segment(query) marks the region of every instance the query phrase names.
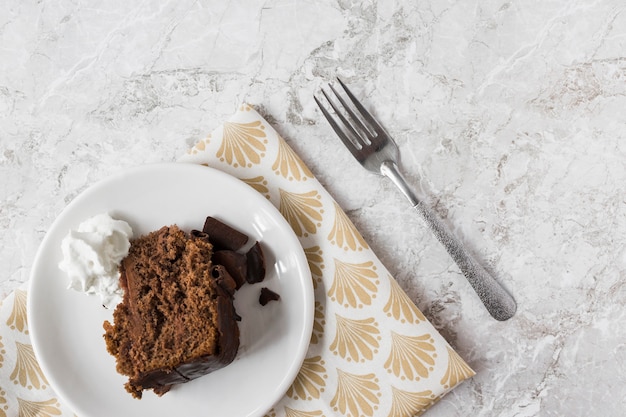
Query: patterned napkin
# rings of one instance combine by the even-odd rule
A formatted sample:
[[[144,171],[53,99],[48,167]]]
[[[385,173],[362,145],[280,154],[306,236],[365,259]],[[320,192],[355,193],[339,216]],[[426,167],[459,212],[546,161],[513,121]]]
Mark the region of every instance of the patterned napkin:
[[[363,416],[405,417],[421,414],[450,390],[474,373],[428,321],[383,266],[343,211],[289,146],[255,110],[244,104],[234,115],[191,149],[179,162],[204,164],[238,177],[270,200],[287,220],[302,244],[312,273],[315,293],[315,310],[313,332],[305,361],[296,379],[283,398],[267,413],[266,417]],[[26,293],[24,287],[9,295],[0,308],[0,417],[9,416],[48,417],[74,415],[57,398],[38,366],[29,340],[26,319]]]

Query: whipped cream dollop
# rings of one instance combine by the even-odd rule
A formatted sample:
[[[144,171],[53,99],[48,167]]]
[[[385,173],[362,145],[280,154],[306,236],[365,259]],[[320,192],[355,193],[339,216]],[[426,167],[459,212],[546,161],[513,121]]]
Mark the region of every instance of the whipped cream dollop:
[[[63,259],[58,266],[71,278],[68,287],[80,292],[99,295],[104,306],[108,308],[114,307],[122,300],[123,292],[119,284],[120,273],[119,268],[122,260],[128,253],[133,235],[132,229],[128,223],[122,220],[113,219],[109,214],[103,213],[88,219],[80,224],[76,230],[71,230],[63,240],[61,244]]]

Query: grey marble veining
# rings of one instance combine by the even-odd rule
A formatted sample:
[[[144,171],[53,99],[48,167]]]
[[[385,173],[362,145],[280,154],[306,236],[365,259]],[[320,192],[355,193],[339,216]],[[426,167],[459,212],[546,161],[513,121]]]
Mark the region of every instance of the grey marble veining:
[[[28,279],[33,258],[47,229],[66,204],[92,183],[126,167],[158,161],[173,161],[247,100],[276,127],[340,203],[405,290],[478,374],[436,404],[428,416],[621,416],[626,408],[626,169],[626,6],[621,1],[418,1],[296,1],[42,2],[7,0],[0,15],[0,293],[3,297]],[[490,318],[449,257],[391,183],[364,171],[341,146],[317,110],[311,95],[339,75],[380,119],[401,147],[403,170],[410,182],[429,196],[435,209],[518,300],[518,314],[502,324]]]

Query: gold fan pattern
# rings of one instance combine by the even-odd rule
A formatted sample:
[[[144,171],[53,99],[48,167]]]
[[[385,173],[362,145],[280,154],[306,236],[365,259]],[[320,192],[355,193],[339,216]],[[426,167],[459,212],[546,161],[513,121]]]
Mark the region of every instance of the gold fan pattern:
[[[27,417],[36,417],[75,416],[68,408],[63,406],[52,390],[36,359],[30,340],[26,315],[27,292],[23,287],[15,291],[0,304],[0,417],[14,416]]]
[[[10,376],[10,380],[24,387],[40,389],[45,387],[48,382],[42,372],[36,359],[31,345],[15,342],[16,352],[16,363],[13,371]]]
[[[21,332],[27,332],[27,325],[26,291],[19,289],[15,291],[14,301],[12,311],[6,323],[10,326],[11,329],[16,329]]]
[[[389,298],[382,310],[389,316],[403,323],[417,323],[426,320],[422,313],[401,288],[399,284],[389,275],[390,289],[390,293]]]
[[[338,368],[337,371],[337,391],[330,404],[333,409],[339,412],[343,415],[354,416],[372,416],[377,409],[380,402],[380,388],[378,379],[375,374],[371,373],[363,375],[359,375],[346,372]]]
[[[334,201],[334,210],[335,216],[333,226],[328,236],[330,243],[346,250],[359,250],[368,249],[369,247],[352,222],[338,204]]]
[[[289,223],[298,237],[306,237],[310,234],[316,233],[321,224],[324,212],[320,199],[321,197],[318,191],[314,190],[303,193],[295,193],[280,189],[280,201],[279,210],[283,216]]]
[[[454,387],[456,385],[460,382],[471,377],[476,373],[469,367],[453,349],[448,346],[446,349],[449,357],[447,369],[440,383],[446,388]]]
[[[403,417],[421,415],[435,400],[435,396],[430,390],[418,392],[409,392],[398,389],[392,386],[392,406],[390,411],[388,417]],[[416,410],[420,410],[416,415]]]
[[[375,354],[378,352],[380,338],[380,332],[377,324],[374,318],[369,318],[358,320],[346,318],[336,314],[336,333],[333,341],[329,348],[332,352],[349,361],[363,362],[372,360]]]
[[[61,415],[60,404],[55,398],[44,401],[30,401],[18,398],[19,408],[19,417],[49,417]]]
[[[375,297],[378,290],[379,279],[374,261],[368,261],[356,264],[344,262],[335,258],[335,271],[332,285],[328,292],[331,299],[346,307],[361,308],[365,305],[370,305]]]
[[[299,398],[308,400],[320,398],[320,395],[324,392],[328,376],[326,372],[325,362],[320,355],[314,357],[305,359],[301,368],[295,380],[285,395],[295,399]]]
[[[337,416],[394,417],[419,415],[474,372],[446,342],[384,267],[346,214],[317,180],[303,161],[263,118],[245,103],[232,118],[196,144],[181,161],[206,165],[238,177],[261,194],[276,206],[300,239],[313,278],[315,299],[313,328],[309,349],[298,374],[283,398],[266,413],[266,417],[324,417]],[[35,359],[29,337],[26,310],[26,290],[18,289],[0,305],[0,416],[41,417],[77,417],[57,399]]]
[[[312,178],[313,176],[308,167],[304,164],[300,158],[284,140],[282,137],[278,136],[277,140],[278,144],[278,154],[272,168],[276,174],[288,179],[289,180],[303,181],[308,178]]]
[[[324,309],[323,305],[320,301],[315,301],[314,317],[312,333],[311,340],[312,345],[319,343],[324,333],[324,329],[326,323],[323,309]]]
[[[250,178],[242,178],[243,183],[244,182],[253,188],[258,192],[263,195],[268,199],[270,198],[269,194],[269,190],[267,186],[269,182],[262,176],[258,176]]]
[[[223,136],[222,141],[217,153],[219,160],[235,167],[249,167],[260,163],[265,154],[267,141],[266,136],[265,127],[260,120],[247,123],[225,122],[223,125]]]
[[[312,247],[306,248],[304,250],[312,276],[313,280],[314,288],[317,288],[318,283],[322,281],[323,275],[323,271],[325,267],[324,262],[323,256],[323,252],[320,247],[316,245]]]
[[[312,411],[307,411],[297,410],[287,407],[285,407],[285,413],[286,417],[324,417],[322,411],[318,410]]]
[[[387,370],[402,379],[417,380],[428,377],[430,372],[434,370],[435,360],[437,356],[434,340],[429,333],[421,336],[405,336],[391,331],[391,351],[387,360],[384,365]]]

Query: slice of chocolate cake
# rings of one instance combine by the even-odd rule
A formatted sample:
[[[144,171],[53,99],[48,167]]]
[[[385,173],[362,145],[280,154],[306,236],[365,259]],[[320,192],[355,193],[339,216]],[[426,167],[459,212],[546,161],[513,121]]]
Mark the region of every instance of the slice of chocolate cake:
[[[117,372],[129,377],[125,387],[135,398],[141,398],[143,390],[151,389],[160,396],[169,390],[172,385],[186,382],[221,368],[234,361],[239,345],[238,317],[233,306],[233,294],[237,286],[224,267],[212,265],[213,246],[204,237],[185,233],[176,226],[169,226],[134,240],[127,256],[122,262],[120,283],[124,291],[123,301],[117,306],[113,314],[114,324],[106,321],[104,325],[107,349],[116,359]]]

